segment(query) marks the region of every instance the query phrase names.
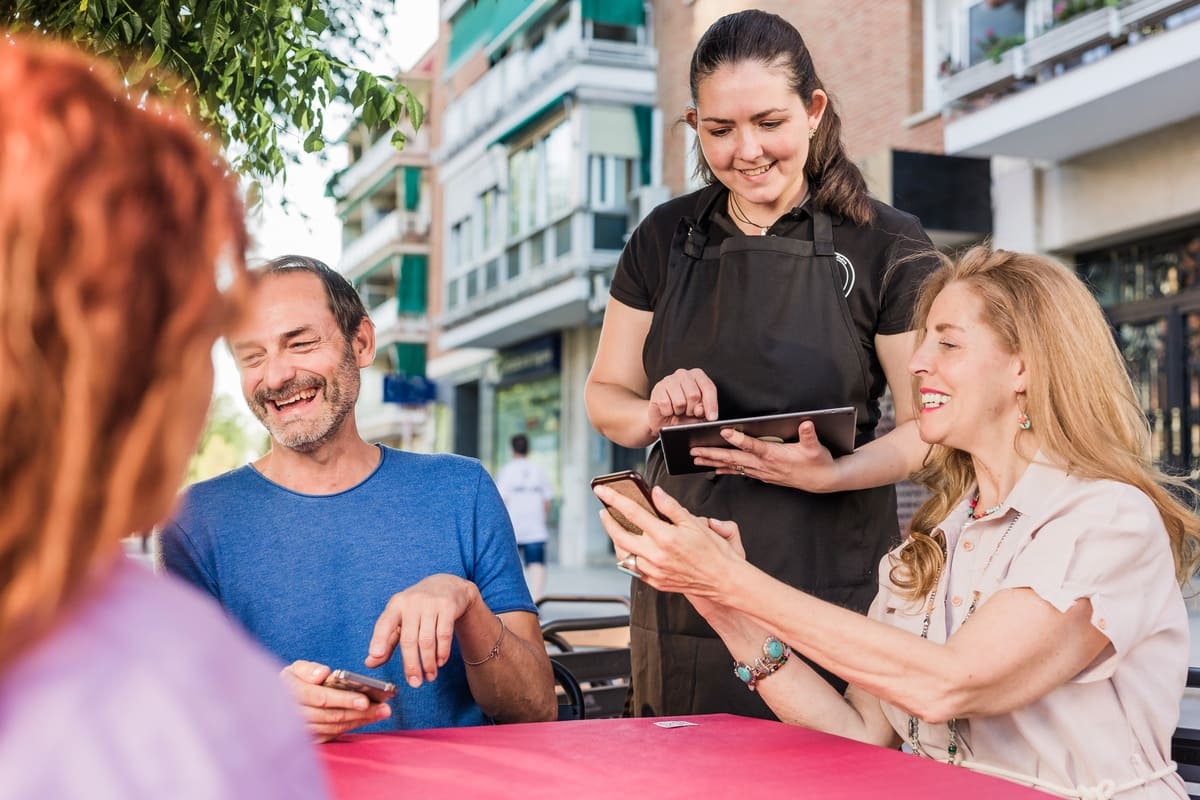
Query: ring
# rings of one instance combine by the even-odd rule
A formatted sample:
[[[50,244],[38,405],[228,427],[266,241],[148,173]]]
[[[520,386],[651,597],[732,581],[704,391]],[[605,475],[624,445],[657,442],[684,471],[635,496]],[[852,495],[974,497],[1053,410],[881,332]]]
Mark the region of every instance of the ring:
[[[629,554],[619,562],[622,567],[633,572],[637,572],[637,554]]]
[[[745,467],[739,464],[734,467],[738,474],[745,477]]]

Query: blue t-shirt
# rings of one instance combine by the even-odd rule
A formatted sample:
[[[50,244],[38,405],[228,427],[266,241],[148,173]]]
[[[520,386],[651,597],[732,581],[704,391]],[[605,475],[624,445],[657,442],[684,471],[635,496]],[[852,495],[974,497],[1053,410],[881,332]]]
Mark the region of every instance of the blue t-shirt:
[[[394,681],[401,691],[390,702],[393,714],[382,722],[356,729],[361,731],[478,725],[488,721],[471,696],[457,643],[435,681],[413,690],[406,684],[399,647],[387,663],[371,671],[363,665],[375,623],[390,597],[434,573],[450,573],[475,583],[492,612],[535,611],[523,575],[509,518],[492,480],[477,461],[458,456],[413,454],[381,446],[380,466],[360,484],[334,495],[306,495],[284,488],[246,466],[188,488],[177,517],[161,531],[161,548],[165,568],[213,595],[258,640],[285,663],[305,659]]]

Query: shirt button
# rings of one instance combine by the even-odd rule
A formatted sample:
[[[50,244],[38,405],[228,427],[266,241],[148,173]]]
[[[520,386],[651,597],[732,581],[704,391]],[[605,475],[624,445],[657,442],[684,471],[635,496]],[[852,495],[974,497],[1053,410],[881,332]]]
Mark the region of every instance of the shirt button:
[[[952,598],[951,602],[955,606],[961,606],[962,602],[962,597],[957,595]]]
[[[965,540],[962,545],[963,549],[970,552],[973,548],[973,544],[970,540]]]
[[[1103,631],[1106,627],[1106,620],[1103,618],[1099,618],[1097,621],[1097,627]]]

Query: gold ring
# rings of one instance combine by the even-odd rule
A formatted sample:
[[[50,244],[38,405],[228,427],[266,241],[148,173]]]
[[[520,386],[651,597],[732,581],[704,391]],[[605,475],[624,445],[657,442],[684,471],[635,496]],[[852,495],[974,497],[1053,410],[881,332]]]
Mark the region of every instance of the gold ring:
[[[740,465],[735,465],[735,469],[740,476],[745,476],[745,466],[738,464]]]

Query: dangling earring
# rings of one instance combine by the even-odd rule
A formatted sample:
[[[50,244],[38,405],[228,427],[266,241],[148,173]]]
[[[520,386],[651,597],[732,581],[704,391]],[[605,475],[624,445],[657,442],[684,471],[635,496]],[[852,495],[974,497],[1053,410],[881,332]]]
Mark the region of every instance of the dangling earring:
[[[1027,431],[1032,428],[1032,423],[1031,419],[1027,413],[1021,412],[1018,417],[1017,423],[1020,430]]]
[[[815,137],[817,133],[817,129],[818,128],[814,127],[809,129],[808,134],[808,138],[811,142]]]

